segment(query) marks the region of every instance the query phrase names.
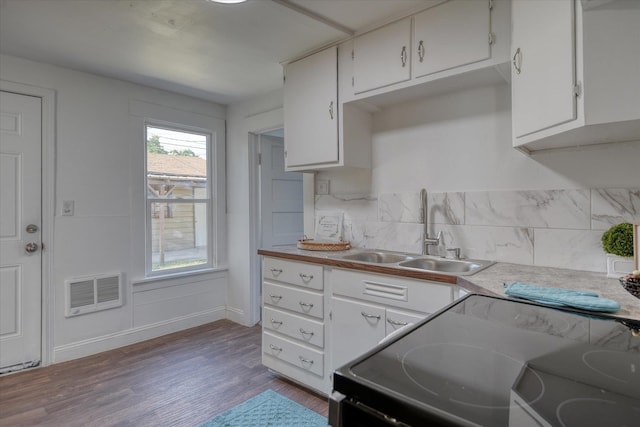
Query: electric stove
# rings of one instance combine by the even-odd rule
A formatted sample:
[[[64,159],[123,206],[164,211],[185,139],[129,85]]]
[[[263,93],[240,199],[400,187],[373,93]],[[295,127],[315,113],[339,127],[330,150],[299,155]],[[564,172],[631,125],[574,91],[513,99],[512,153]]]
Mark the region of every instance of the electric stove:
[[[592,314],[587,312],[547,307],[531,302],[471,294],[334,372],[329,421],[332,426],[490,426],[633,427],[640,426],[640,321]]]

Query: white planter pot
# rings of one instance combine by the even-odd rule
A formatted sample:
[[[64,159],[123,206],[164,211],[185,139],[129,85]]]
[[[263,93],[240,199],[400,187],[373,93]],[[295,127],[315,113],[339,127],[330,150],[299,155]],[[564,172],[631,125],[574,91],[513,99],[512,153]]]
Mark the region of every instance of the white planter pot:
[[[618,278],[627,274],[634,270],[634,261],[632,257],[622,257],[614,255],[607,255],[607,278]]]

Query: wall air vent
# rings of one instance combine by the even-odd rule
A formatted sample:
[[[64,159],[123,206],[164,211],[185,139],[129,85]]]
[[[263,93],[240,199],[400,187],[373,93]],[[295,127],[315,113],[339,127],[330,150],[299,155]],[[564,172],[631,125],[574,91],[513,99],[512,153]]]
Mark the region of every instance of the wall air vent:
[[[70,279],[65,281],[66,305],[66,309],[65,313],[66,317],[70,317],[103,310],[122,306],[122,275],[117,273]]]

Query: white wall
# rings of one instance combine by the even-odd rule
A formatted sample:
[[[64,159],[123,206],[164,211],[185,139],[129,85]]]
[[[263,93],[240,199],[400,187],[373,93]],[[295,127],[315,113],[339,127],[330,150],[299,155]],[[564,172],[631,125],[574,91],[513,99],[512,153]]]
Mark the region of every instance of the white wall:
[[[226,272],[220,272],[197,276],[189,279],[159,280],[131,285],[144,277],[140,240],[145,236],[139,226],[140,198],[134,191],[142,164],[138,162],[143,152],[139,133],[132,131],[132,123],[142,119],[130,116],[129,105],[134,99],[177,112],[224,119],[226,112],[223,106],[192,98],[125,82],[2,55],[0,59],[0,79],[51,89],[56,91],[55,185],[56,215],[54,221],[54,242],[46,242],[53,260],[52,283],[48,284],[56,300],[52,302],[54,323],[53,332],[54,362],[92,353],[220,318],[226,317]],[[107,272],[124,272],[124,307],[66,319],[64,315],[64,281],[70,278]],[[63,217],[59,215],[62,200],[75,200],[75,217]]]
[[[251,269],[252,261],[256,255],[250,248],[250,171],[254,166],[250,161],[249,139],[247,122],[252,117],[282,108],[283,92],[279,90],[242,103],[229,106],[227,118],[227,167],[228,221],[229,238],[228,243],[229,269],[228,304],[230,312],[230,318],[242,324],[249,325],[255,322],[251,313]],[[272,123],[277,127],[283,123]]]

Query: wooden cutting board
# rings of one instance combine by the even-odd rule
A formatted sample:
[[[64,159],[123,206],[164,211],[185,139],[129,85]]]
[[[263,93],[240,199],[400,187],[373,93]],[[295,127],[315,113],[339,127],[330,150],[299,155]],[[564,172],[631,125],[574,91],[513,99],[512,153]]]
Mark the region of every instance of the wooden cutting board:
[[[338,251],[347,250],[351,248],[350,242],[348,241],[333,242],[325,241],[316,241],[312,239],[301,239],[303,240],[298,240],[297,247],[304,250],[323,251]]]

